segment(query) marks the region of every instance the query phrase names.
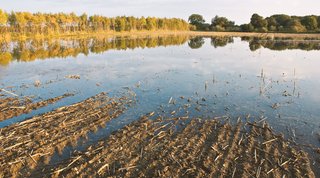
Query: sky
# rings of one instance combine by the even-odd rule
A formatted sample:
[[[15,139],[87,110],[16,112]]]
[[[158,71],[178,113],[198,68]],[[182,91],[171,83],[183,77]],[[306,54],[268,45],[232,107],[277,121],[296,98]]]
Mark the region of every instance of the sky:
[[[129,16],[136,16],[177,17],[187,20],[190,15],[194,13],[203,15],[207,22],[210,22],[213,17],[217,15],[226,17],[231,20],[236,22],[236,24],[248,23],[252,14],[257,13],[265,17],[275,14],[302,15],[309,15],[311,14],[320,15],[320,1],[314,0],[230,0],[0,0],[0,8],[8,12],[13,11],[46,12],[74,12],[77,14],[81,14],[85,12],[90,15],[97,14],[111,17],[124,15]]]

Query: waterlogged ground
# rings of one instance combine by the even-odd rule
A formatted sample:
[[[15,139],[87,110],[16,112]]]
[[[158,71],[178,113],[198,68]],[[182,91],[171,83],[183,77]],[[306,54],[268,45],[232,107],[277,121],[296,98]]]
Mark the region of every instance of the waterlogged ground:
[[[112,109],[108,119],[94,121],[99,127],[92,130],[90,125],[86,125],[87,130],[83,132],[66,128],[65,132],[80,136],[75,136],[73,145],[63,144],[59,146],[59,153],[50,152],[51,157],[46,162],[50,164],[58,164],[62,161],[71,157],[71,153],[75,150],[85,151],[89,145],[94,145],[100,140],[108,137],[112,132],[122,128],[143,116],[171,118],[221,118],[228,119],[235,124],[240,116],[242,120],[261,123],[266,120],[276,133],[284,133],[284,137],[292,142],[311,146],[303,146],[314,159],[310,163],[314,168],[319,165],[316,155],[311,149],[320,147],[320,83],[319,79],[320,73],[319,67],[320,41],[314,40],[231,38],[214,37],[210,38],[179,36],[164,36],[162,37],[134,38],[110,38],[68,39],[36,41],[11,42],[1,43],[0,76],[1,99],[11,97],[9,104],[2,106],[0,120],[1,131],[15,127],[22,132],[28,125],[13,125],[31,118],[31,124],[38,119],[53,118],[60,114],[71,113],[85,123],[90,121],[78,110],[87,109],[93,115],[107,114],[98,107],[88,109],[90,102],[94,104],[113,101],[110,105],[114,105],[122,109]],[[83,102],[78,105],[64,108],[56,112],[41,115],[52,110],[73,104]],[[101,92],[106,92],[109,99],[99,99]],[[41,132],[41,124],[30,125],[37,131]],[[81,128],[77,122],[71,119],[69,123]],[[235,170],[231,169],[228,175],[232,175]],[[53,133],[62,134],[56,131],[52,128]],[[10,148],[20,147],[13,144]],[[26,108],[23,103],[30,103]],[[57,140],[64,138],[57,135]],[[7,142],[15,142],[16,138]],[[4,103],[9,101],[0,100]],[[85,100],[90,97],[94,99]],[[33,116],[40,115],[40,118]]]

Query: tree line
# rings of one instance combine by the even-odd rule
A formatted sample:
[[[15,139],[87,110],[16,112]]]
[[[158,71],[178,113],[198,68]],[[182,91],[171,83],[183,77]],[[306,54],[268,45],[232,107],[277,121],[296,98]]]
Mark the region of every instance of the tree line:
[[[247,32],[292,32],[296,33],[309,32],[316,33],[320,32],[320,16],[313,15],[303,16],[291,16],[283,14],[279,14],[264,18],[258,14],[253,14],[251,17],[250,22],[246,24],[236,25],[234,21],[232,21],[225,17],[216,16],[212,18],[211,23],[206,23],[202,15],[196,14],[189,16],[188,22],[182,19],[176,18],[137,17],[129,16],[106,17],[99,15],[88,16],[85,12],[81,15],[77,15],[74,13],[43,13],[15,12],[13,11],[9,13],[0,9],[0,34],[12,33],[21,34],[48,34],[80,32],[117,31],[117,32],[126,31],[139,31],[146,30],[150,31],[157,30],[187,30],[212,31],[224,31]]]
[[[77,15],[74,13],[40,13],[18,12],[12,12],[8,13],[0,9],[0,33],[7,33],[5,32],[28,34],[26,33],[39,34],[48,34],[56,32],[60,33],[75,32],[79,32],[114,31],[121,32],[121,31],[162,30],[189,30],[189,24],[185,20],[177,18],[168,18],[142,17],[138,18],[131,16],[130,17],[124,16],[112,17],[112,18],[99,15],[95,15],[89,16],[85,13],[81,15]]]
[[[303,16],[291,16],[283,14],[279,14],[270,16],[265,18],[256,13],[251,16],[250,22],[246,24],[236,25],[235,22],[230,20],[225,17],[216,16],[212,18],[211,23],[206,23],[202,15],[196,14],[191,15],[188,20],[192,26],[191,29],[195,30],[204,31],[224,31],[247,32],[280,32],[301,33],[305,32],[312,33],[320,33],[320,16],[313,15]]]

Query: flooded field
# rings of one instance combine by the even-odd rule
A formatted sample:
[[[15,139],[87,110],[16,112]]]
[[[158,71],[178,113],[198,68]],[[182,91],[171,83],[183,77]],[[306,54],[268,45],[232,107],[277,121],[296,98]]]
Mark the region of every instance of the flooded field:
[[[267,39],[248,37],[208,37],[179,35],[167,36],[96,38],[70,38],[43,40],[5,41],[0,44],[0,177],[57,177],[62,176],[71,177],[92,175],[96,177],[117,176],[121,177],[154,176],[167,177],[196,176],[201,177],[205,175],[235,177],[283,177],[320,177],[320,94],[319,67],[320,41],[309,39]]]

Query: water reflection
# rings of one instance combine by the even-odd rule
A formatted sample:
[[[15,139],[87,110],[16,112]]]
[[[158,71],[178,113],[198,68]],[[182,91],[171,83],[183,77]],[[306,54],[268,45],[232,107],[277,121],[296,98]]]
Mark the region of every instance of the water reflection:
[[[211,41],[211,45],[216,48],[219,47],[223,47],[230,43],[233,43],[234,41],[232,37],[210,37]],[[197,49],[202,47],[205,42],[204,37],[194,37],[189,40],[188,45],[191,49]]]
[[[205,43],[204,37],[196,36],[198,37],[192,37],[184,35],[168,35],[166,36],[162,36],[138,38],[119,37],[109,38],[105,37],[85,38],[71,38],[38,40],[32,39],[21,41],[12,41],[8,42],[4,41],[0,42],[0,65],[4,66],[8,65],[11,61],[21,61],[26,62],[33,61],[37,59],[60,58],[75,57],[81,54],[87,55],[90,53],[101,53],[110,50],[123,50],[139,48],[153,48],[158,46],[181,45],[187,43],[191,49],[200,49]],[[273,50],[278,50],[297,49],[310,51],[311,50],[320,50],[320,40],[309,40],[279,39],[264,39],[253,37],[242,37],[241,40],[249,43],[249,47],[252,52],[263,47]],[[211,45],[215,48],[224,47],[234,42],[234,37],[210,37],[211,41]]]
[[[268,49],[280,51],[283,50],[288,50],[297,49],[309,51],[314,50],[320,50],[320,41],[318,40],[304,40],[286,39],[282,39],[280,38],[272,40],[256,38],[252,37],[242,37],[241,40],[249,42],[249,46],[251,51],[254,51],[262,47],[264,48],[268,48]]]
[[[299,40],[287,38],[283,38],[267,39],[255,37],[241,37],[241,40],[249,43],[249,47],[251,51],[255,51],[263,47],[268,49],[275,50],[279,51],[286,50],[298,49],[307,51],[316,50],[320,50],[320,41],[318,40]],[[232,37],[210,37],[211,41],[211,45],[215,48],[228,46],[226,45],[231,44],[234,42],[234,38]],[[204,44],[205,42],[204,37],[194,37],[189,40],[188,45],[191,49],[196,49],[201,48]]]
[[[231,37],[211,37],[211,45],[216,48],[218,47],[222,47],[227,46],[227,44],[235,42],[233,41],[235,40]]]
[[[88,55],[90,53],[101,53],[110,50],[124,50],[138,48],[153,48],[158,46],[179,45],[186,43],[188,39],[188,36],[176,36],[170,35],[168,36],[151,37],[141,38],[115,37],[116,38],[86,38],[74,39],[70,38],[62,39],[36,40],[14,41],[8,42],[4,42],[0,43],[0,65],[8,65],[11,61],[15,60],[24,62],[33,61],[37,59],[58,58],[75,57],[80,54]]]
[[[188,46],[192,49],[197,49],[202,47],[202,46],[205,42],[203,37],[195,37],[191,39],[190,39],[188,43]]]

